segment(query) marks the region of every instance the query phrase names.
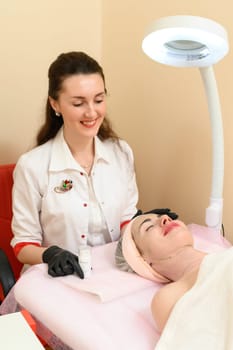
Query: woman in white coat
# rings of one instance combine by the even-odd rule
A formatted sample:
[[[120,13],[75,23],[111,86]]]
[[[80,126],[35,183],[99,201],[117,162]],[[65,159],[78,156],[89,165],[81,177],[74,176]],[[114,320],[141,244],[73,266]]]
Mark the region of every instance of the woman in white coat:
[[[13,215],[12,228],[14,236],[11,243],[17,257],[22,263],[31,265],[44,262],[48,264],[48,272],[52,277],[76,273],[82,279],[84,274],[79,264],[78,251],[80,246],[104,244],[119,239],[125,225],[135,213],[138,199],[138,193],[135,176],[133,153],[128,144],[117,136],[106,117],[106,90],[104,74],[102,68],[93,58],[82,52],[69,52],[59,55],[51,65],[48,72],[49,83],[45,122],[37,136],[37,146],[19,158],[14,173],[13,200]]]

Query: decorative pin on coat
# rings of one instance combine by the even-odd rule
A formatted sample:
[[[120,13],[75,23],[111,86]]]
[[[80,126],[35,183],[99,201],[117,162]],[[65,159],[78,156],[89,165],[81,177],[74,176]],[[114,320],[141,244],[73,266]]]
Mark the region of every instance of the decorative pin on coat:
[[[60,186],[56,186],[54,189],[55,192],[58,193],[63,193],[67,192],[71,190],[73,186],[73,184],[72,180],[66,180],[68,179],[64,180],[63,180]]]

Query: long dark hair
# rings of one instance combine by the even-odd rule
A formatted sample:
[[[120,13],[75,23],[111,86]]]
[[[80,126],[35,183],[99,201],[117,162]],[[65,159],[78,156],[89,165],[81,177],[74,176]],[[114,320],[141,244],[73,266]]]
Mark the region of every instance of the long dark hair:
[[[45,121],[37,135],[37,145],[41,145],[51,139],[55,137],[57,133],[63,124],[63,118],[56,116],[55,112],[51,106],[49,100],[49,96],[55,100],[57,100],[62,87],[63,82],[67,77],[78,74],[93,74],[97,73],[101,76],[105,86],[105,79],[102,67],[98,63],[97,61],[83,52],[69,52],[60,54],[54,62],[50,66],[48,72],[49,85],[48,90],[48,96],[46,104],[46,116]],[[111,138],[118,140],[118,136],[113,130],[110,121],[105,117],[103,122],[98,131],[98,135],[101,140],[105,140]]]

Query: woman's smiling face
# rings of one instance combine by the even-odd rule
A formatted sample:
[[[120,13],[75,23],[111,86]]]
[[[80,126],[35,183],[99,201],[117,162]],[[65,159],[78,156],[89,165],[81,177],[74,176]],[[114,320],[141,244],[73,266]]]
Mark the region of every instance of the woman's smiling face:
[[[94,74],[75,74],[65,78],[62,84],[62,87],[57,100],[50,98],[50,102],[55,111],[61,114],[63,118],[65,135],[67,134],[74,133],[80,137],[92,137],[96,136],[106,114],[106,100],[105,87],[103,79],[98,73]]]
[[[149,261],[165,259],[171,255],[176,253],[177,250],[185,246],[189,245],[193,245],[193,238],[191,233],[183,222],[179,220],[172,220],[169,216],[165,215],[159,216],[155,214],[146,214],[140,216],[135,219],[132,225],[132,235],[138,249],[144,258]]]

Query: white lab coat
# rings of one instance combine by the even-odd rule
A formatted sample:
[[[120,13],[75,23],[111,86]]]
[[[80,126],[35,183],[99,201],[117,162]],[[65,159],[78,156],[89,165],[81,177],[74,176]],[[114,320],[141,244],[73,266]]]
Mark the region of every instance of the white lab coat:
[[[13,213],[12,228],[14,236],[10,244],[14,247],[18,242],[32,242],[41,244],[42,246],[57,245],[76,253],[79,245],[86,242],[88,234],[88,209],[89,197],[87,175],[82,167],[75,161],[63,136],[62,128],[55,138],[21,156],[18,161],[14,173],[13,198]],[[97,136],[95,142],[95,161],[91,173],[93,186],[97,200],[102,210],[107,226],[112,241],[117,240],[120,234],[120,225],[131,218],[135,214],[138,197],[138,192],[135,178],[133,154],[131,149],[125,141],[120,140],[120,146],[111,140],[102,142]],[[56,193],[55,188],[60,186],[63,180],[71,180],[73,185],[72,189],[63,193]]]

